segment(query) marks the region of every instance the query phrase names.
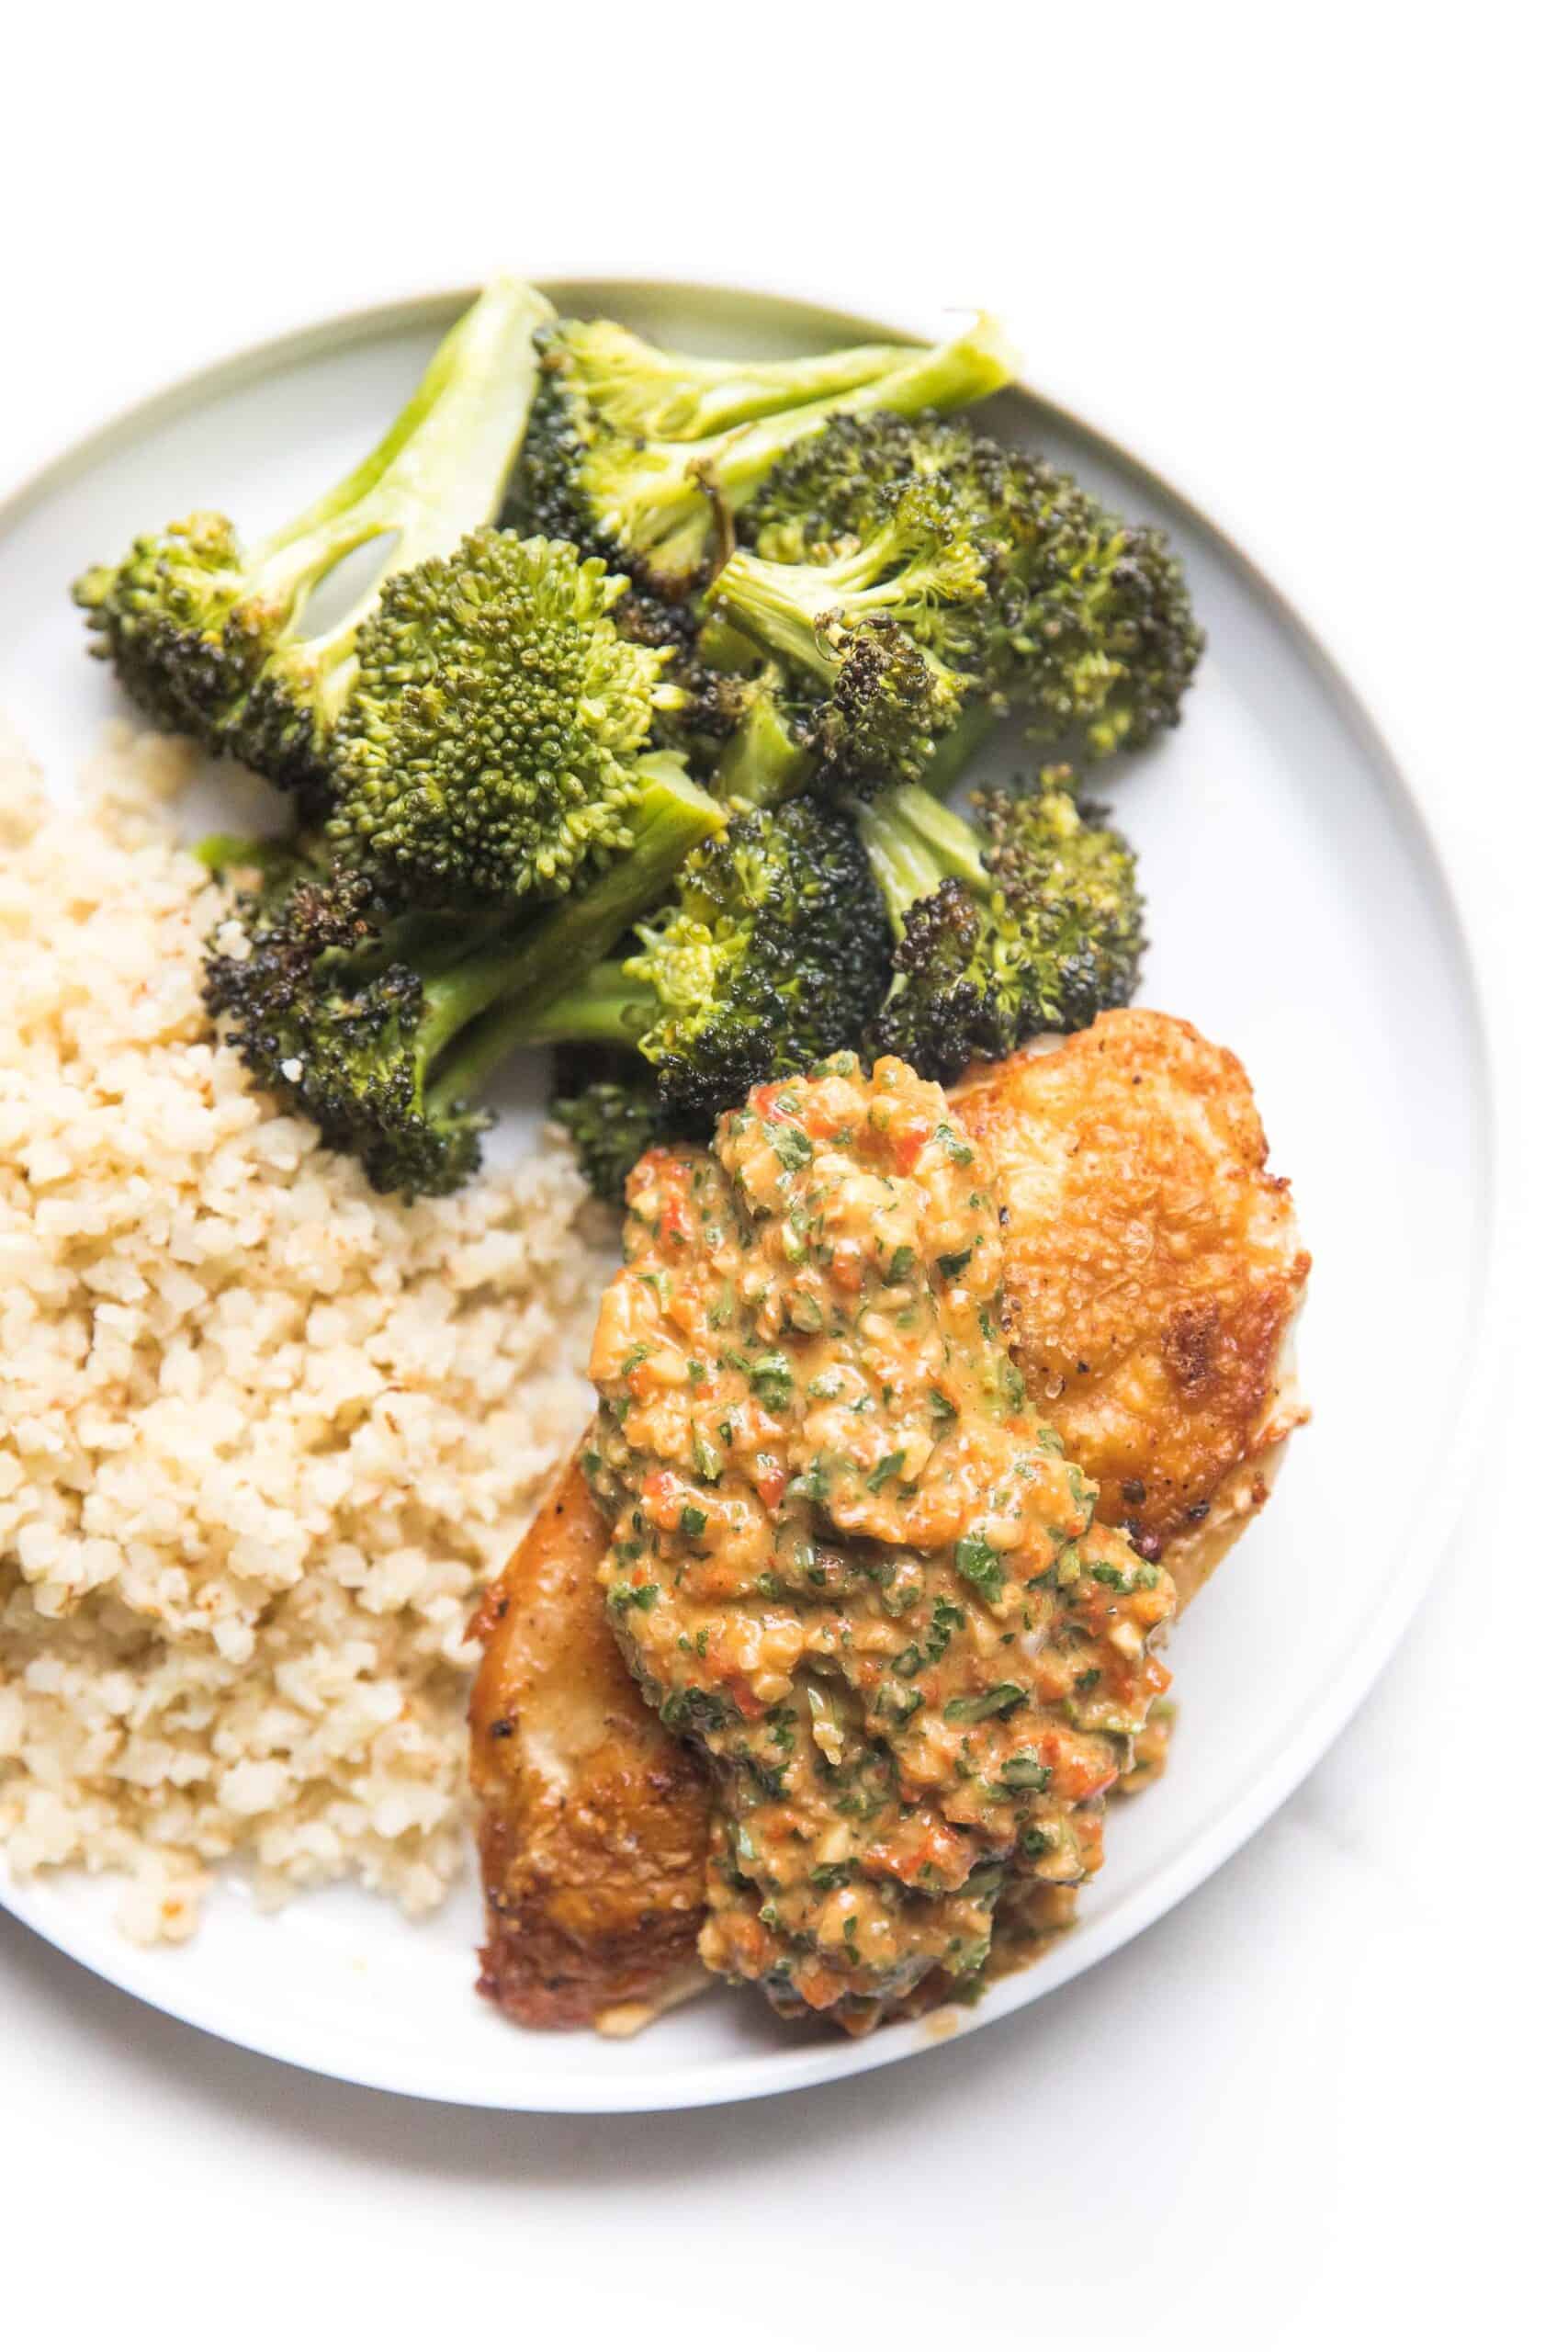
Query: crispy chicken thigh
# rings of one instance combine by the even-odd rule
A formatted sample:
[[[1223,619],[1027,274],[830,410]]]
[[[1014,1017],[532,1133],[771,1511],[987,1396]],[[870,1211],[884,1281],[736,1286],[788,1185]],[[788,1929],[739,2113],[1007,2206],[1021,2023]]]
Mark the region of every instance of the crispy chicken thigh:
[[[485,1597],[472,1629],[486,1645],[470,1702],[471,1780],[480,1808],[480,1860],[489,1912],[479,1987],[518,2021],[530,2026],[632,2025],[703,1980],[694,1948],[702,1914],[709,1797],[704,1766],[646,1707],[615,1645],[596,1574],[604,1547],[604,1524],[575,1457],[503,1573]]]
[[[1266,1141],[1241,1063],[1179,1019],[1134,1010],[1103,1015],[1090,1030],[976,1072],[952,1093],[954,1109],[990,1154],[1008,1223],[1009,1335],[1035,1404],[1060,1430],[1067,1453],[1100,1486],[1099,1517],[1129,1529],[1136,1547],[1168,1566],[1185,1603],[1266,1498],[1284,1440],[1303,1417],[1290,1371],[1291,1331],[1311,1262],[1297,1239],[1287,1182],[1266,1172]],[[487,1600],[475,1626],[487,1644],[470,1714],[489,1923],[480,1986],[517,2020],[533,2026],[633,2026],[703,1982],[696,1956],[707,1833],[705,1769],[644,1704],[615,1645],[597,1578],[605,1532],[575,1462]]]
[[[1266,1499],[1285,1439],[1305,1417],[1292,1381],[1291,1335],[1311,1262],[1298,1238],[1287,1182],[1266,1172],[1267,1143],[1242,1064],[1179,1019],[1135,1009],[1110,1013],[1060,1045],[1017,1054],[953,1091],[964,1125],[988,1150],[1008,1218],[1009,1337],[1035,1406],[1057,1426],[1067,1453],[1100,1487],[1097,1517],[1127,1528],[1137,1548],[1170,1569],[1184,1606]]]

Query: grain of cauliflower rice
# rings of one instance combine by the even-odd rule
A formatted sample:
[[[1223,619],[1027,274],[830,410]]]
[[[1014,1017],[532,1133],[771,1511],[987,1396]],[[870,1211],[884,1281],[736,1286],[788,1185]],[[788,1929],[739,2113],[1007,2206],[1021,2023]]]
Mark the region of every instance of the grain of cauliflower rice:
[[[197,863],[175,846],[167,805],[194,770],[189,747],[118,728],[84,781],[85,806],[52,809],[27,757],[0,740],[0,1849],[16,1875],[72,1863],[126,1875],[119,1921],[139,1940],[187,1936],[215,1864],[247,1861],[262,1900],[350,1876],[420,1912],[437,1903],[465,1860],[467,1621],[586,1414],[583,1356],[606,1261],[570,1155],[558,1144],[449,1199],[405,1206],[372,1193],[356,1168],[253,1091],[235,1055],[212,1042],[199,998],[199,950],[221,897]]]

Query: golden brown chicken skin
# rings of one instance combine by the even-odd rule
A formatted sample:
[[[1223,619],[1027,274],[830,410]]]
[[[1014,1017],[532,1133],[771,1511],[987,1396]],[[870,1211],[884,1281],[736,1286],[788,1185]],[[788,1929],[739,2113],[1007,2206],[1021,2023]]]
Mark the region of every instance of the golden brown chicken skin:
[[[1170,1570],[1185,1604],[1267,1498],[1282,1442],[1304,1417],[1289,1367],[1290,1337],[1311,1263],[1297,1237],[1288,1182],[1267,1172],[1268,1146],[1245,1071],[1236,1057],[1172,1016],[1139,1010],[1112,1012],[1055,1047],[1018,1054],[953,1091],[953,1108],[990,1154],[1006,1214],[1010,1340],[1036,1407],[1055,1423],[1070,1457],[1099,1485],[1098,1518],[1127,1527],[1138,1549]]]
[[[478,1613],[473,1630],[486,1646],[470,1701],[471,1781],[480,1807],[480,1861],[489,1914],[479,1987],[519,2022],[535,2027],[633,2026],[703,1976],[694,1951],[702,1914],[709,1805],[705,1769],[645,1705],[615,1647],[596,1575],[605,1544],[604,1522],[575,1458]]]
[[[1036,1404],[1060,1430],[1067,1453],[1100,1487],[1097,1512],[1168,1566],[1185,1601],[1266,1498],[1280,1447],[1302,1418],[1288,1368],[1290,1332],[1311,1262],[1297,1241],[1287,1183],[1266,1171],[1267,1145],[1242,1065],[1181,1020],[1138,1010],[1104,1015],[1089,1031],[977,1072],[951,1095],[954,1111],[988,1148],[1008,1216],[1006,1275],[1011,1344]],[[609,1631],[597,1574],[606,1533],[575,1464],[487,1600],[476,1626],[488,1646],[472,1703],[473,1782],[482,1808],[481,1854],[490,1920],[480,1985],[519,2021],[535,2026],[633,2025],[697,1985],[707,1811],[705,1769],[643,1703]]]

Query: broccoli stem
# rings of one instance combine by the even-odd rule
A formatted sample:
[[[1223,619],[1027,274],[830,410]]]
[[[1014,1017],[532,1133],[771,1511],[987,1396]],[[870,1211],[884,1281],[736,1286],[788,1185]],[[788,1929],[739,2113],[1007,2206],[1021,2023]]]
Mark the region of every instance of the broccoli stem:
[[[741,507],[764,481],[781,456],[830,418],[883,410],[908,417],[929,409],[947,410],[979,400],[1012,380],[1016,360],[996,320],[983,314],[970,330],[944,345],[913,355],[908,364],[852,389],[756,422],[711,451],[704,469],[732,509]]]
[[[980,897],[988,896],[993,887],[984,861],[980,840],[968,822],[919,785],[906,785],[880,796],[874,803],[856,809],[856,824],[897,936],[902,937],[908,909],[935,891],[947,878],[955,878]]]
[[[703,621],[696,646],[699,662],[715,672],[745,678],[744,714],[726,739],[710,783],[716,796],[726,802],[750,808],[770,808],[792,797],[809,783],[817,763],[793,729],[781,697],[784,675],[750,636],[719,616],[710,613]]]
[[[978,695],[967,702],[958,718],[939,739],[934,754],[919,778],[928,795],[940,798],[954,787],[975,753],[995,730],[1002,714],[996,699]]]
[[[422,1046],[434,1082],[426,1088],[426,1108],[437,1114],[475,1097],[488,1076],[515,1047],[549,1034],[539,1026],[555,999],[568,994],[609,951],[637,915],[662,895],[692,848],[723,827],[724,812],[670,754],[652,754],[641,763],[646,787],[632,822],[633,842],[604,873],[526,928],[513,946],[484,948],[429,986]]]
[[[935,349],[912,353],[907,363],[871,381],[700,440],[648,442],[627,435],[629,449],[616,456],[600,495],[601,516],[613,538],[662,590],[682,587],[708,568],[712,555],[715,499],[731,514],[749,502],[787,452],[842,415],[888,410],[905,416],[957,407],[980,399],[1011,380],[1013,358],[996,322],[982,316],[969,331]]]
[[[612,959],[595,965],[578,984],[544,1004],[528,1027],[526,1042],[536,1045],[595,1045],[627,1049],[633,1047],[656,1019],[660,1002],[652,986],[630,980],[620,962]]]
[[[520,279],[503,277],[489,286],[446,335],[410,401],[374,450],[333,488],[254,551],[253,594],[292,623],[311,593],[346,557],[371,540],[391,534],[397,538],[375,581],[345,616],[309,649],[325,681],[322,691],[327,716],[334,716],[347,694],[355,631],[382,592],[388,574],[449,552],[465,533],[497,510],[526,425],[538,367],[534,333],[555,313],[546,299]]]
[[[721,673],[751,674],[761,669],[763,658],[754,639],[716,616],[710,615],[703,620],[696,640],[696,654],[703,665]]]
[[[249,836],[218,831],[203,838],[193,845],[191,854],[213,874],[220,876],[237,869],[251,869],[267,879],[290,874],[301,862],[299,839],[286,836]]]
[[[762,809],[789,798],[807,786],[816,763],[810,752],[797,741],[772,690],[763,684],[753,697],[741,721],[723,748],[712,782],[718,798]]]
[[[830,687],[838,673],[840,660],[821,641],[820,624],[844,605],[845,596],[837,586],[838,565],[784,565],[740,548],[726,562],[717,585],[723,615],[795,666]]]
[[[554,336],[602,415],[621,429],[650,438],[698,439],[879,379],[904,365],[908,355],[902,346],[883,344],[854,346],[794,359],[746,363],[664,351],[609,321],[596,321],[584,325],[564,324]]]
[[[731,804],[761,808],[773,808],[809,787],[818,770],[818,756],[799,741],[772,684],[761,679],[742,719],[726,743],[710,782],[716,796]],[[940,795],[951,788],[998,722],[998,710],[989,700],[976,697],[941,738],[924,777],[929,792]]]
[[[756,636],[769,648],[830,685],[842,660],[823,639],[822,624],[840,615],[852,623],[880,611],[900,612],[918,601],[926,584],[939,585],[941,565],[910,559],[897,531],[891,527],[870,537],[850,553],[827,563],[777,563],[746,549],[736,550],[726,564],[715,589],[724,616]]]

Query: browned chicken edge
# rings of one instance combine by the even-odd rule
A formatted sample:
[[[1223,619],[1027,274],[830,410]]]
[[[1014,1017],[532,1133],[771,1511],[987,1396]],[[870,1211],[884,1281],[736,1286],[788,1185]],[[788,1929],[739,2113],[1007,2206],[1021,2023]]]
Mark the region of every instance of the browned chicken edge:
[[[991,1155],[1009,1220],[1009,1335],[1035,1401],[1100,1490],[1099,1513],[1169,1568],[1185,1605],[1269,1496],[1286,1439],[1305,1418],[1291,1368],[1292,1333],[1312,1261],[1298,1242],[1287,1182],[1267,1172],[1267,1143],[1242,1064],[1182,1020],[1133,1010],[1104,1016],[1089,1031],[974,1073],[953,1092],[953,1108]],[[472,1785],[481,1809],[480,1858],[489,1911],[479,1988],[518,2023],[629,2031],[705,1981],[696,1956],[709,1812],[705,1766],[645,1706],[610,1633],[597,1576],[605,1531],[575,1459],[477,1614],[472,1630],[486,1646],[471,1700]]]
[[[486,1645],[470,1702],[471,1784],[480,1805],[479,1858],[488,1906],[488,1935],[481,1952],[480,1990],[523,2025],[558,2028],[586,2027],[618,2008],[657,2007],[672,1976],[694,1968],[707,1834],[708,1794],[703,1768],[646,1707],[613,1642],[596,1575],[605,1540],[598,1510],[575,1458],[476,1616],[473,1632]]]

